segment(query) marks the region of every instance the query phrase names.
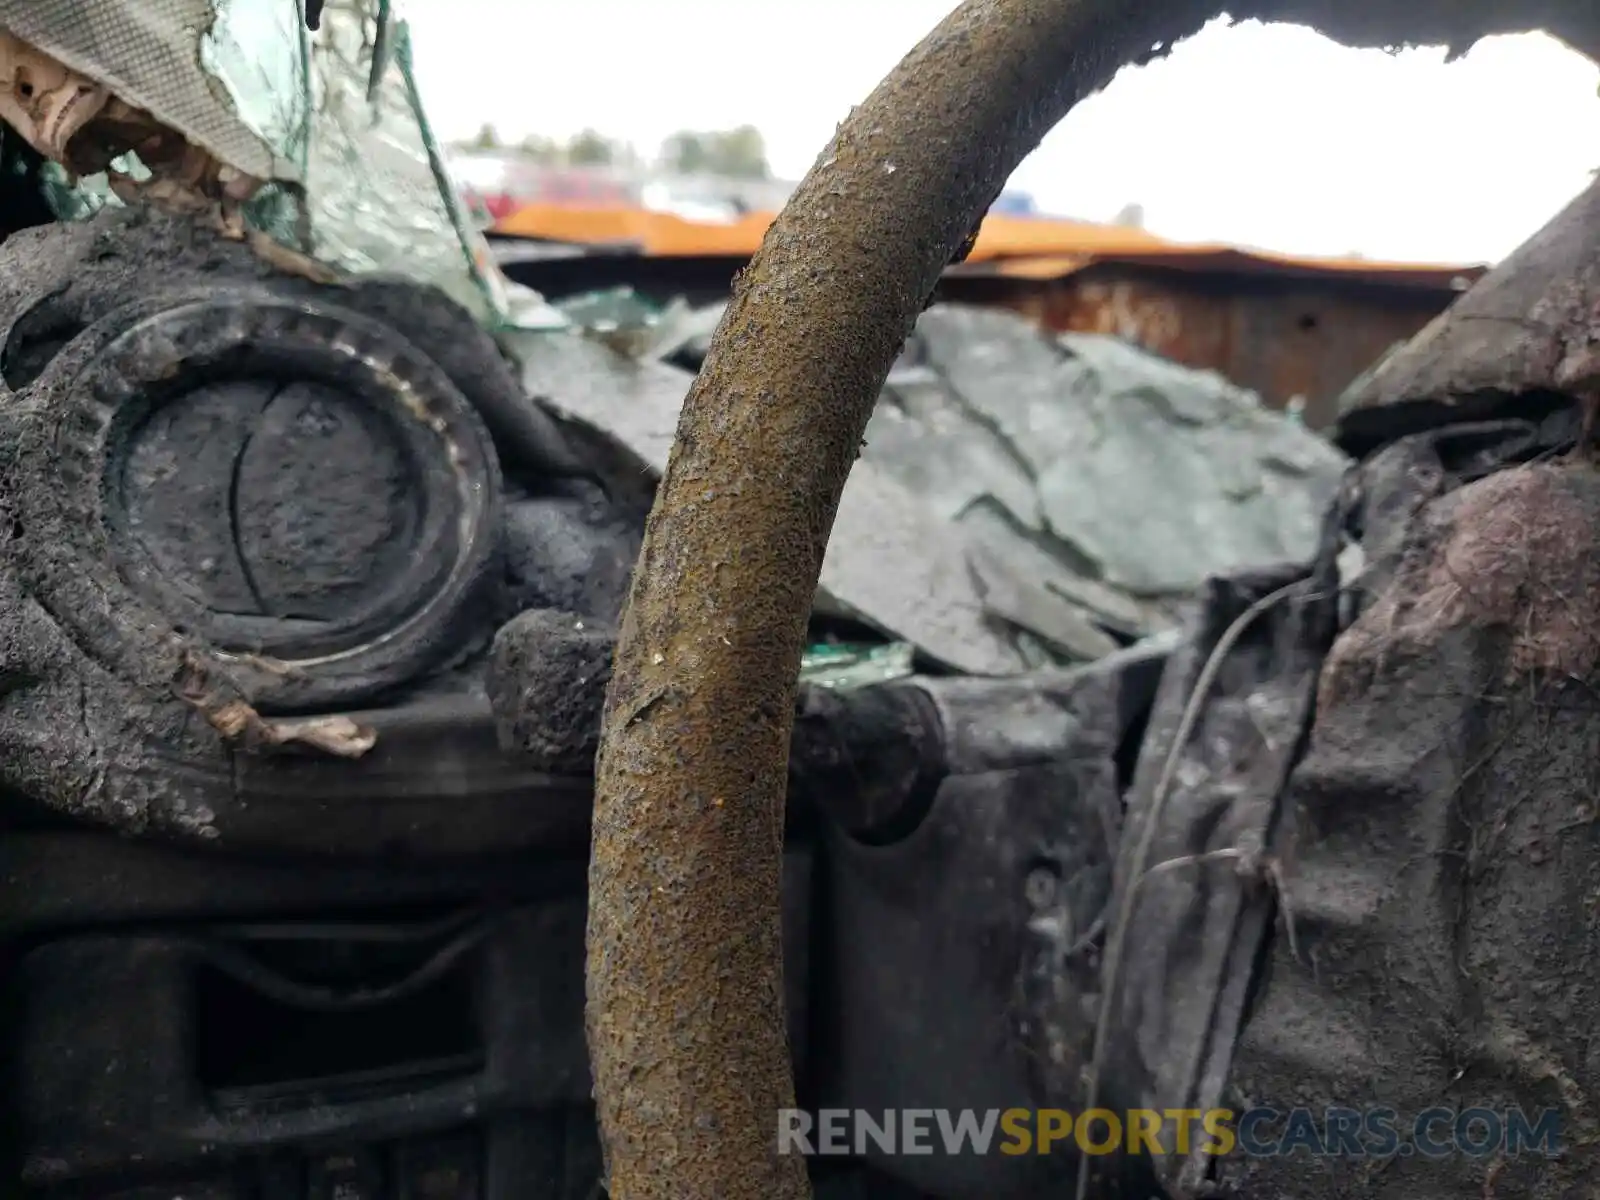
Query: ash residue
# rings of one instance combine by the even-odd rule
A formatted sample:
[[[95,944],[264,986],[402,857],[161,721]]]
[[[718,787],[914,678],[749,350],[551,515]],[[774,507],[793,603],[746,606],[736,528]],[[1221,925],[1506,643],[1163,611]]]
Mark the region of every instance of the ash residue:
[[[1436,1200],[1465,1195],[1522,1198],[1596,1194],[1593,1155],[1411,1154],[1411,1119],[1430,1108],[1557,1115],[1566,1146],[1592,1143],[1600,1120],[1586,1086],[1596,1064],[1587,1019],[1600,985],[1592,954],[1597,871],[1594,750],[1600,731],[1600,629],[1593,612],[1600,585],[1592,549],[1600,519],[1600,471],[1581,459],[1522,463],[1536,448],[1519,422],[1472,430],[1471,472],[1461,470],[1462,429],[1437,431],[1400,459],[1371,463],[1363,472],[1383,511],[1367,514],[1368,553],[1387,559],[1371,581],[1372,601],[1335,643],[1324,665],[1314,734],[1282,802],[1293,833],[1280,902],[1296,936],[1276,938],[1268,986],[1238,1048],[1233,1083],[1253,1104],[1390,1110],[1398,1114],[1399,1153],[1367,1161],[1294,1155],[1238,1162],[1234,1194],[1245,1200],[1289,1195],[1326,1200]]]
[[[99,483],[65,470],[55,400],[92,358],[92,349],[72,342],[73,335],[112,308],[148,292],[150,279],[198,278],[224,270],[248,279],[266,274],[244,249],[183,224],[129,210],[80,225],[55,226],[18,233],[0,247],[0,312],[10,376],[25,387],[5,395],[0,452],[0,513],[6,535],[0,549],[0,779],[6,787],[62,812],[137,830],[153,824],[204,836],[213,813],[199,792],[209,777],[227,778],[227,755],[218,741],[171,690],[184,654],[185,639],[154,614],[128,602],[99,524],[73,519],[70,486],[87,497]],[[19,344],[29,328],[49,340],[48,353]]]
[[[1589,679],[1600,664],[1600,618],[1593,601],[1600,592],[1600,564],[1586,551],[1600,535],[1600,476],[1590,466],[1542,464],[1507,468],[1425,505],[1414,520],[1399,554],[1393,583],[1340,639],[1323,671],[1320,706],[1324,711],[1364,693],[1368,684],[1390,664],[1431,654],[1446,635],[1503,638],[1508,682],[1531,677]]]
[[[490,340],[433,288],[382,283],[328,286],[278,272],[244,244],[182,219],[130,207],[106,211],[81,224],[61,224],[17,233],[0,246],[0,363],[7,386],[0,395],[0,786],[55,811],[136,832],[147,829],[203,837],[226,836],[236,799],[234,757],[214,730],[174,690],[185,661],[205,660],[210,691],[221,700],[255,701],[238,672],[180,620],[141,600],[119,567],[100,509],[107,460],[94,447],[95,434],[77,424],[90,408],[85,373],[128,313],[160,309],[170,297],[268,285],[277,296],[317,299],[389,324],[418,351],[438,361],[469,400],[497,391],[503,412],[517,384]],[[532,418],[521,426],[531,437],[541,426]]]
[[[0,249],[0,319],[5,320],[7,360],[27,352],[11,338],[25,336],[29,327],[47,326],[57,332],[86,327],[113,308],[141,297],[202,282],[260,282],[276,275],[245,246],[195,223],[136,208],[106,210],[89,221],[28,229],[12,236]],[[36,358],[30,364],[35,377],[42,366]]]
[[[225,784],[230,774],[227,751],[200,718],[174,694],[169,684],[182,658],[182,641],[147,619],[108,604],[89,615],[126,642],[115,663],[103,661],[99,647],[78,644],[67,627],[25,590],[21,577],[42,558],[23,531],[13,523],[0,555],[0,785],[52,810],[136,832],[152,826],[203,837],[214,837],[212,798],[203,793],[210,782]],[[104,597],[106,590],[91,579],[79,595]],[[0,476],[0,492],[10,501],[7,471]]]
[[[614,631],[570,613],[537,609],[520,615],[502,628],[495,638],[488,671],[487,685],[502,749],[527,756],[541,769],[556,774],[589,772],[597,752],[605,693],[610,680]]]

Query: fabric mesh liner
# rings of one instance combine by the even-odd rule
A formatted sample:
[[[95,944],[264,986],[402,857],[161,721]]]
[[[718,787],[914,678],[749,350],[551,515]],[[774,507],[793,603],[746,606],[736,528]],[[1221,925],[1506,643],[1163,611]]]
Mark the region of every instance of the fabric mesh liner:
[[[201,66],[201,46],[216,17],[210,0],[0,0],[0,26],[106,87],[126,103],[142,108],[218,159],[260,179],[300,181],[297,165],[278,154],[235,113],[223,85]]]

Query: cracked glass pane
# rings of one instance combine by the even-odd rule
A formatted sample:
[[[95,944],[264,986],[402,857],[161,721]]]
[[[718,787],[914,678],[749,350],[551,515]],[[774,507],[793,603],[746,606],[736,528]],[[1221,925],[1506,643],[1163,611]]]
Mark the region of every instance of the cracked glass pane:
[[[442,171],[411,77],[408,29],[381,0],[334,0],[325,7],[313,50],[313,110],[307,192],[313,257],[358,274],[396,269],[403,262],[411,276],[433,282],[485,322],[497,323],[509,315],[509,303],[497,273],[486,269],[487,249],[471,235],[470,224]]]
[[[211,0],[216,19],[200,41],[200,64],[225,86],[237,115],[283,159],[294,164],[302,178],[305,172],[310,132],[310,38],[297,5],[276,0]]]
[[[113,90],[164,92],[150,62],[198,63],[202,88],[168,86],[172,104],[146,105],[157,118],[180,110],[190,119],[170,125],[192,141],[205,129],[222,133],[196,143],[242,171],[242,159],[220,152],[227,146],[258,148],[246,155],[267,185],[241,209],[246,223],[294,249],[349,273],[394,273],[436,285],[491,328],[559,329],[570,323],[535,292],[505,279],[449,178],[415,84],[408,27],[392,0],[328,0],[316,35],[306,29],[300,0],[156,0],[171,21],[124,22],[144,39],[127,52],[139,61],[89,61],[72,53],[74,24],[104,10],[103,0],[50,0],[50,21],[17,0],[0,0],[0,13],[27,10],[39,26],[35,40]],[[82,219],[117,200],[104,173],[75,179],[58,166],[45,172],[46,197],[60,219]],[[125,155],[112,167],[142,179],[143,166]]]
[[[563,328],[567,321],[531,290],[510,284],[492,261],[486,240],[474,225],[449,176],[417,90],[408,27],[390,0],[329,0],[313,45],[313,113],[308,171],[308,200],[313,256],[352,272],[395,271],[435,284],[492,327]]]

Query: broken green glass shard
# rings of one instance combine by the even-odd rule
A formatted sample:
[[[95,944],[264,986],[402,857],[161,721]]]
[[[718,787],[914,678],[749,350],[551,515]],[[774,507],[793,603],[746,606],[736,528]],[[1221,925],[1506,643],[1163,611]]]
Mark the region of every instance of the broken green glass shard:
[[[817,643],[809,647],[803,654],[800,681],[815,686],[839,690],[848,690],[909,677],[914,673],[914,646],[903,641],[884,644]]]

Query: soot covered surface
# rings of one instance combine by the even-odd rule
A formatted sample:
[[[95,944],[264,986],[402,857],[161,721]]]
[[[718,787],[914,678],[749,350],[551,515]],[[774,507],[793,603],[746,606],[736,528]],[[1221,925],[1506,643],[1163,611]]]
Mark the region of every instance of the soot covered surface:
[[[456,801],[456,854],[475,838],[504,849],[539,824],[526,796],[551,785],[493,753],[487,706],[430,700],[453,667],[472,679],[497,622],[529,598],[559,592],[575,561],[618,561],[586,600],[605,609],[618,604],[632,554],[601,488],[572,476],[573,456],[548,416],[527,400],[491,339],[443,295],[402,281],[371,278],[331,288],[276,274],[243,246],[160,214],[117,209],[84,223],[21,232],[0,247],[0,461],[0,787],[29,803],[131,832],[148,830],[249,845],[371,854],[404,851],[440,800]],[[84,455],[86,398],[109,328],[131,304],[135,319],[210,288],[222,297],[259,292],[364,319],[416,378],[457,396],[446,418],[488,497],[490,523],[467,530],[466,574],[446,562],[416,567],[417,529],[441,524],[436,488],[420,486],[417,453],[394,414],[322,382],[241,375],[176,380],[158,404],[95,403],[112,411],[102,459]],[[457,588],[450,617],[410,650],[418,669],[364,695],[384,707],[355,715],[388,731],[360,761],[244,756],[219,735],[193,701],[258,703],[248,680],[215,653],[220,635],[235,646],[394,610],[397,577],[426,594]],[[556,544],[507,536],[496,453],[517,464],[512,508],[572,511]],[[419,745],[482,743],[492,748],[442,774],[426,766]],[[176,618],[162,588],[205,620]],[[121,509],[115,529],[93,514]],[[473,434],[480,415],[496,440]],[[314,814],[329,804],[327,834]]]
[[[245,381],[203,388],[161,408],[131,434],[122,483],[122,498],[135,539],[167,578],[216,614],[323,622],[365,602],[406,556],[422,515],[403,450],[363,408],[318,385]]]

